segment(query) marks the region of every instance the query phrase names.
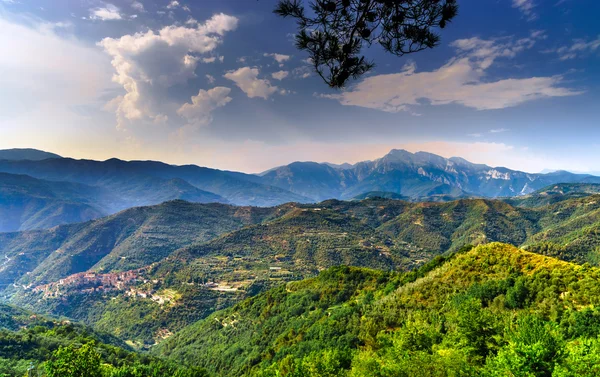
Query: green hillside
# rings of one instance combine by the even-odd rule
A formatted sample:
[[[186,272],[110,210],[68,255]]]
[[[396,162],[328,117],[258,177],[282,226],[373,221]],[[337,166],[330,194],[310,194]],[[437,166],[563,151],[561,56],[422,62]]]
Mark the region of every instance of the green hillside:
[[[3,260],[0,266],[0,287],[4,288],[7,283],[17,282],[22,285],[48,283],[72,274],[90,270],[99,271],[119,271],[143,267],[160,260],[176,249],[195,242],[203,242],[222,234],[262,220],[274,211],[269,209],[246,207],[235,207],[216,203],[203,205],[179,201],[172,201],[157,206],[133,208],[111,216],[89,222],[62,226],[48,230],[16,233],[0,233],[0,250]]]
[[[36,311],[71,317],[113,334],[135,346],[145,348],[160,342],[171,334],[217,310],[281,284],[314,276],[324,269],[340,265],[372,268],[387,271],[405,271],[413,269],[442,254],[455,251],[466,245],[502,242],[523,246],[528,250],[574,262],[597,264],[599,257],[600,202],[596,195],[533,209],[514,207],[500,200],[468,199],[445,203],[416,203],[378,198],[348,202],[332,200],[315,205],[288,205],[267,209],[247,208],[243,210],[224,205],[204,205],[174,202],[159,206],[132,210],[131,214],[145,214],[136,221],[124,216],[88,229],[86,225],[61,248],[45,246],[50,255],[19,280],[20,288],[10,288],[6,293],[12,302]],[[82,275],[71,275],[75,282],[62,285],[55,282],[66,277],[76,266],[77,272],[92,271],[108,273],[85,283],[76,282]],[[106,254],[95,255],[103,240],[110,240]],[[132,271],[133,279],[118,275],[131,268],[143,268]],[[5,268],[2,275],[9,281],[15,269]],[[105,278],[124,281],[118,285],[102,283]],[[25,239],[37,239],[20,234],[18,244]],[[237,218],[235,214],[246,213],[245,221]],[[35,286],[42,282],[54,282],[47,286]],[[71,251],[57,254],[57,249]]]
[[[202,369],[182,367],[176,363],[135,353],[126,345],[114,337],[91,329],[85,326],[65,320],[58,320],[41,316],[16,308],[0,304],[0,377],[21,377],[27,375],[29,369],[34,368],[29,372],[38,376],[69,376],[73,375],[91,377],[95,376],[116,377],[130,376],[145,377],[165,377],[169,376],[192,377],[205,377],[206,373]]]
[[[194,365],[203,366],[219,376],[564,376],[597,376],[600,357],[600,311],[597,307],[600,290],[600,270],[526,252],[505,244],[493,243],[444,258],[438,258],[414,273],[400,274],[336,266],[307,281],[288,283],[212,316],[189,327],[159,345],[152,352]]]

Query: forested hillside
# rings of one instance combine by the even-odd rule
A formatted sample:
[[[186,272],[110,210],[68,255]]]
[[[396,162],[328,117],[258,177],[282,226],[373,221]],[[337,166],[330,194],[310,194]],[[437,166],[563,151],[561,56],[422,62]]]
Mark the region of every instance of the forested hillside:
[[[0,281],[4,289],[7,283],[17,282],[22,285],[40,284],[54,281],[72,274],[92,270],[100,272],[120,271],[144,267],[165,257],[178,248],[198,242],[203,242],[246,225],[260,222],[277,210],[247,207],[235,207],[216,203],[203,205],[180,201],[171,201],[157,206],[133,208],[108,217],[84,223],[65,225],[53,229],[16,233],[0,233],[0,247],[4,260],[0,267]]]
[[[126,376],[149,377],[206,377],[207,373],[199,368],[187,368],[172,362],[135,353],[126,345],[116,338],[69,321],[43,317],[11,306],[0,305],[0,377],[21,377],[27,375],[58,377],[84,376],[89,377],[121,377]]]
[[[593,195],[533,208],[515,207],[501,200],[468,199],[444,203],[416,203],[378,198],[347,202],[332,200],[313,205],[290,204],[266,209],[172,202],[159,206],[135,209],[87,224],[77,224],[76,232],[64,234],[67,243],[55,242],[66,228],[60,227],[44,236],[21,233],[9,235],[3,242],[13,252],[5,266],[30,266],[25,268],[3,268],[2,275],[8,284],[18,270],[18,287],[8,286],[4,293],[13,303],[36,311],[71,317],[119,337],[137,348],[148,348],[188,325],[218,310],[281,284],[314,276],[324,269],[340,265],[366,267],[388,271],[409,271],[442,254],[455,251],[468,244],[484,244],[497,241],[519,245],[528,250],[579,263],[597,264],[599,252],[600,199]],[[38,249],[40,258],[23,253],[21,247]]]
[[[471,249],[464,249],[444,258],[439,257],[415,272],[401,274],[345,267],[332,268],[309,280],[288,283],[212,316],[189,327],[159,345],[153,352],[192,365],[202,365],[218,376],[557,376],[594,376],[599,373],[600,349],[600,312],[597,307],[600,290],[600,270],[526,252],[505,244],[493,243]]]

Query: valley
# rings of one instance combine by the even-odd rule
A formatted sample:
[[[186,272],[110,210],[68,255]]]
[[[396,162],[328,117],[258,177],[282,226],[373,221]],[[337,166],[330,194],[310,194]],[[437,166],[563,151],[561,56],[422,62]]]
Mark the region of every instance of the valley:
[[[170,166],[145,162],[108,161],[104,163],[63,159],[0,161],[5,196],[28,205],[16,210],[31,214],[19,231],[0,232],[0,295],[7,308],[6,326],[21,348],[30,332],[45,318],[38,333],[51,350],[57,351],[53,330],[73,324],[97,341],[101,355],[128,352],[156,358],[168,369],[172,359],[187,373],[216,376],[274,376],[291,370],[305,376],[307,368],[332,368],[340,375],[362,376],[371,368],[386,368],[384,360],[392,355],[403,371],[413,364],[436,369],[435,365],[483,373],[499,367],[506,343],[512,335],[504,327],[511,311],[521,318],[533,313],[561,326],[594,301],[589,290],[578,291],[571,278],[542,300],[536,271],[562,266],[596,280],[595,266],[600,265],[600,186],[595,177],[561,173],[534,175],[492,168],[427,154],[393,151],[379,161],[335,168],[325,164],[301,163],[246,177],[237,173],[210,171],[211,178],[196,176],[203,168]],[[461,338],[461,319],[467,307],[485,317],[498,316],[493,325],[496,338],[505,340],[482,346],[477,339]],[[62,202],[97,208],[88,218],[51,217],[47,209]],[[427,333],[420,347],[398,356],[386,337],[402,339],[416,329]],[[248,188],[259,189],[268,201],[232,203],[231,188],[242,183],[235,191],[247,198]],[[143,204],[120,210],[100,204],[104,201],[115,204],[130,195]],[[530,295],[515,304],[512,297],[523,283]],[[71,181],[53,181],[68,168],[93,170],[65,175]],[[220,192],[214,196],[188,196],[200,187]],[[111,356],[113,368],[147,361],[123,361]],[[558,299],[567,308],[557,311],[547,306]],[[576,338],[566,327],[562,335],[567,343]],[[111,173],[106,164],[115,164],[118,174]],[[23,358],[44,358],[22,351]],[[479,349],[452,347],[464,343]],[[448,328],[440,332],[439,317]],[[36,207],[32,198],[46,204]],[[279,204],[285,198],[299,199]],[[23,169],[37,178],[21,174]]]
[[[551,205],[540,205],[534,197],[547,198],[546,190],[520,199],[508,199],[514,206],[502,200],[467,199],[441,203],[416,203],[376,197],[359,201],[330,200],[317,204],[288,204],[272,208],[240,207],[218,204],[197,204],[174,201],[151,207],[136,208],[108,218],[76,226],[77,233],[69,233],[69,242],[61,247],[50,234],[36,237],[39,250],[48,250],[45,257],[29,260],[30,267],[17,274],[13,267],[23,263],[7,264],[0,273],[0,278],[9,283],[2,293],[9,302],[32,310],[75,319],[119,337],[135,348],[147,349],[164,340],[164,334],[172,334],[220,309],[280,285],[318,275],[321,271],[340,265],[372,268],[384,271],[412,271],[438,256],[454,252],[465,246],[501,242],[518,245],[528,250],[573,262],[597,265],[600,246],[600,198],[592,192],[580,193],[575,197],[567,196]],[[10,258],[27,257],[16,255],[21,249],[14,249]],[[22,239],[26,234],[12,235],[11,239]],[[183,225],[163,228],[162,223]],[[106,236],[99,236],[98,229],[105,229]],[[65,252],[49,251],[57,247]],[[105,243],[114,238],[117,243]]]

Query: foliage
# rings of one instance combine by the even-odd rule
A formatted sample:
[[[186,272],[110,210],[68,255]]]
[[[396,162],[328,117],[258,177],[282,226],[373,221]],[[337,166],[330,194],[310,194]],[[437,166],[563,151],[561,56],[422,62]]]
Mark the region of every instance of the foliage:
[[[81,348],[76,349],[71,346],[67,347],[62,347],[53,353],[52,358],[46,362],[45,368],[47,377],[101,377],[102,373],[100,369],[101,365],[100,354],[93,349],[93,344],[84,344]]]
[[[438,27],[443,28],[456,16],[458,8],[455,0],[418,1],[414,0],[313,0],[309,2],[310,12],[305,11],[302,0],[280,0],[274,12],[283,17],[291,17],[296,19],[298,24],[298,32],[296,36],[296,44],[297,48],[308,52],[315,70],[328,85],[335,88],[343,88],[350,77],[358,78],[373,68],[374,64],[361,55],[362,48],[377,43],[387,52],[399,56],[432,48],[439,43],[439,36],[433,30]]]
[[[320,270],[339,265],[346,265],[379,269],[386,271],[413,271],[402,279],[417,279],[423,271],[416,268],[430,261],[443,264],[445,253],[454,252],[465,246],[500,241],[524,246],[530,251],[571,261],[596,265],[600,254],[600,201],[598,196],[588,196],[533,209],[514,207],[500,200],[469,199],[443,203],[416,203],[378,198],[348,202],[333,200],[311,205],[290,204],[272,208],[236,207],[219,204],[202,205],[176,201],[153,207],[138,208],[89,224],[79,224],[74,231],[64,232],[65,226],[50,232],[5,237],[5,245],[18,246],[10,254],[18,263],[0,273],[8,284],[17,272],[25,277],[17,282],[24,285],[33,281],[63,278],[67,272],[84,270],[91,267],[113,272],[149,264],[137,281],[122,289],[83,291],[87,287],[61,287],[57,297],[9,287],[13,303],[41,312],[73,318],[119,337],[138,348],[149,348],[167,336],[219,310],[277,285],[317,275]],[[473,288],[484,306],[489,306],[500,291],[506,298],[505,307],[518,310],[529,305],[529,287],[515,275],[501,283],[489,282]],[[18,254],[25,248],[38,250],[51,255],[40,262],[36,255],[27,263]],[[233,288],[228,292],[204,286],[207,281]],[[172,292],[173,301],[159,303],[156,299],[166,291]],[[388,286],[388,293],[405,282],[396,281]],[[62,248],[66,253],[52,252]],[[134,292],[145,292],[142,298]],[[30,267],[37,262],[38,268]]]
[[[46,377],[200,377],[207,377],[206,373],[203,369],[181,367],[174,363],[132,352],[127,346],[111,336],[93,331],[81,325],[55,321],[37,316],[33,321],[22,322],[24,327],[14,331],[0,330],[0,377],[23,377],[32,364],[35,368],[34,375],[42,375]]]
[[[410,273],[383,273],[362,269],[339,267],[327,270],[314,279],[290,283],[257,296],[190,326],[158,346],[153,352],[194,365],[200,365],[220,376],[390,376],[560,376],[593,375],[598,357],[599,314],[600,270],[587,266],[581,266],[522,251],[510,246],[494,243],[449,255]]]

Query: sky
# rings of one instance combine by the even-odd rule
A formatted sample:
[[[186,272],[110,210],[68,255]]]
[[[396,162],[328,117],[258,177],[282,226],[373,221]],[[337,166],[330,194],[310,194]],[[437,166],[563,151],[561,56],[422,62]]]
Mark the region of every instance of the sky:
[[[394,148],[436,153],[446,157],[459,156],[475,162],[533,172],[561,169],[579,172],[600,172],[600,27],[597,22],[600,6],[597,0],[458,0],[460,14],[442,32],[439,47],[399,58],[385,53],[375,44],[364,52],[377,63],[372,72],[339,91],[331,89],[311,70],[306,53],[294,49],[295,23],[272,14],[276,0],[0,0],[0,148],[36,148],[75,158],[103,160],[113,157],[129,160],[159,160],[174,164],[190,164],[254,173],[295,161],[354,162],[379,158]]]

